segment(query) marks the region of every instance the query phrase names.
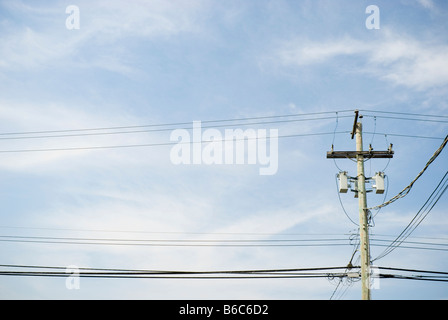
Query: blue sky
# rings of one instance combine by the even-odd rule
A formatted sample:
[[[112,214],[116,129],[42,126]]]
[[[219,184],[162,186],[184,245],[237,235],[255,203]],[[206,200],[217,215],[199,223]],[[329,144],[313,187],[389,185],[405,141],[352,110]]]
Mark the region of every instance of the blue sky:
[[[394,196],[416,176],[443,140],[402,137],[395,134],[445,138],[447,131],[446,123],[382,118],[384,111],[448,116],[448,75],[447,2],[431,0],[371,1],[326,0],[305,1],[79,1],[0,1],[0,132],[5,133],[130,126],[324,112],[330,119],[253,126],[276,129],[282,135],[351,131],[354,113],[341,110],[368,109],[363,121],[365,133],[365,148],[370,142],[377,151],[393,143],[396,156],[390,161],[379,159],[366,162],[367,176],[385,168],[389,179],[388,196]],[[145,239],[214,239],[277,239],[337,237],[347,238],[357,229],[343,213],[335,188],[335,174],[340,170],[324,156],[333,142],[336,150],[351,150],[356,147],[348,134],[279,138],[277,174],[270,176],[259,176],[258,165],[174,165],[170,160],[170,146],[69,151],[0,153],[1,236],[22,236]],[[347,265],[354,247],[142,247],[4,242],[0,244],[1,264],[176,270],[206,270],[292,268]],[[5,298],[258,299],[329,299],[336,286],[326,279],[258,280],[147,280],[81,279],[81,290],[67,290],[63,278],[1,277],[0,297]],[[396,237],[421,207],[446,171],[446,149],[415,185],[408,196],[379,211],[371,233]],[[12,150],[146,144],[169,142],[170,131],[57,138],[2,139],[0,150]],[[448,299],[448,287],[442,283],[383,279],[373,299]],[[376,263],[382,266],[447,271],[447,251],[399,248]],[[447,243],[448,224],[445,195],[408,240]],[[373,4],[380,8],[380,30],[366,29],[366,6]],[[80,15],[80,29],[66,29],[68,5],[77,5]],[[349,193],[340,196],[349,215],[357,221],[357,200]],[[343,298],[360,299],[360,283],[355,283],[346,290]],[[355,164],[348,160],[338,160],[336,165],[355,176]],[[368,205],[380,204],[384,196],[369,194]],[[382,251],[382,247],[372,247],[373,257]]]

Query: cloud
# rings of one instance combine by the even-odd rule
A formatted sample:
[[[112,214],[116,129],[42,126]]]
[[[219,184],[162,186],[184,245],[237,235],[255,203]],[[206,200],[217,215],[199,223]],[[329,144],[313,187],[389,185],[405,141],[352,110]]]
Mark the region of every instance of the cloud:
[[[448,45],[429,44],[410,37],[397,34],[390,31],[384,30],[384,37],[377,40],[359,40],[349,36],[345,36],[337,40],[325,40],[320,42],[300,39],[295,39],[284,42],[269,60],[271,64],[274,60],[282,67],[293,67],[302,68],[323,65],[331,67],[337,65],[344,65],[343,58],[354,58],[349,60],[360,66],[356,72],[368,74],[382,80],[386,80],[395,84],[421,90],[448,84]],[[352,72],[354,68],[346,68]]]
[[[130,6],[120,1],[105,1],[95,2],[94,7],[87,9],[95,13],[88,18],[86,24],[86,28],[91,28],[102,35],[99,37],[108,36],[112,39],[131,36],[144,37],[153,37],[170,35],[174,35],[185,32],[192,32],[197,29],[198,16],[204,4],[204,1],[170,1],[154,0],[152,1],[136,1]]]
[[[434,8],[435,10],[435,5],[433,1],[431,0],[418,0],[418,3],[424,7],[424,8],[433,10]]]
[[[152,1],[135,1],[132,6],[120,1],[80,1],[76,4],[79,8],[80,16],[80,30],[68,30],[65,25],[65,21],[69,16],[65,11],[65,7],[59,5],[49,8],[33,7],[19,2],[13,5],[7,5],[6,8],[10,13],[20,15],[23,20],[16,20],[14,24],[6,22],[3,34],[0,38],[0,70],[14,70],[52,68],[56,66],[94,67],[120,73],[129,74],[131,70],[130,63],[125,59],[132,52],[129,48],[135,39],[146,41],[162,37],[167,38],[181,34],[199,32],[200,18],[206,2],[202,0],[192,1],[168,1],[154,0]],[[110,56],[112,50],[115,54],[112,60]],[[107,61],[102,62],[105,56]]]
[[[123,112],[113,112],[109,110],[96,109],[92,104],[85,102],[82,108],[76,103],[43,103],[35,102],[23,103],[5,100],[0,100],[0,121],[6,124],[3,129],[0,137],[1,151],[16,150],[32,150],[70,148],[81,148],[94,146],[138,145],[159,142],[167,142],[168,138],[165,132],[144,132],[124,134],[107,134],[115,132],[132,131],[137,130],[108,130],[92,131],[56,132],[61,130],[65,130],[112,127],[126,123],[133,125],[139,125],[142,121],[135,117],[127,115]],[[169,158],[169,151],[159,152],[153,152],[154,148],[126,148],[126,153],[121,149],[90,150],[59,151],[16,153],[2,153],[3,158],[0,169],[31,173],[37,173],[41,172],[57,174],[64,171],[70,162],[70,168],[83,171],[87,165],[93,169],[100,164],[101,166],[116,169],[124,164],[130,164],[137,166],[150,162],[162,166]],[[48,133],[34,134],[8,134],[6,133],[31,132],[39,132],[46,131]],[[104,152],[107,152],[107,160],[104,159]],[[79,136],[69,136],[74,134],[82,134]],[[101,135],[84,135],[99,133]],[[66,137],[52,137],[59,135]],[[23,140],[26,137],[35,137]]]
[[[280,58],[280,63],[287,65],[292,65],[303,66],[324,63],[329,60],[339,56],[357,54],[366,50],[367,48],[357,41],[347,37],[339,41],[332,41],[321,43],[299,40],[299,39],[291,41],[285,42],[282,47],[277,53],[278,58]]]

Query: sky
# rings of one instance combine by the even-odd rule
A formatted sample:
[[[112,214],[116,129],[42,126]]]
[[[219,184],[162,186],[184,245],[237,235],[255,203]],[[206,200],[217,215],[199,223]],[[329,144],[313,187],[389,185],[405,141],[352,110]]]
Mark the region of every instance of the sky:
[[[443,0],[351,1],[347,0],[255,1],[176,0],[122,1],[0,1],[0,202],[0,265],[48,266],[193,271],[242,270],[346,266],[353,255],[358,216],[358,201],[352,192],[338,196],[335,176],[340,170],[356,177],[356,164],[348,159],[332,160],[325,158],[328,150],[355,150],[355,141],[351,139],[355,108],[361,110],[365,150],[370,143],[375,150],[386,150],[392,142],[395,158],[365,161],[366,177],[382,170],[387,175],[386,194],[368,193],[367,201],[370,208],[397,194],[413,180],[447,136],[448,95],[448,4]],[[0,276],[0,299],[328,299],[332,298],[361,299],[361,283],[319,279],[80,279],[80,288],[69,290],[64,277]],[[256,139],[258,148],[265,145],[277,167],[268,174],[260,174],[263,166],[259,152],[254,163],[207,163],[178,163],[172,159],[177,139],[175,128],[191,133],[194,122],[202,124],[202,133],[215,124],[212,139],[232,129],[266,131],[267,139]],[[378,266],[447,272],[448,218],[446,210],[448,203],[445,194],[402,246],[373,263]],[[448,153],[444,149],[405,197],[373,213],[371,257],[375,258],[386,248],[374,244],[389,244],[412,220],[446,172]],[[443,282],[381,279],[380,287],[372,290],[372,299],[448,299],[448,286]],[[86,244],[87,239],[155,240],[161,243],[202,243],[206,240],[238,241],[300,240],[329,243],[345,240],[346,246],[161,246]],[[376,17],[368,9],[371,4],[377,6]],[[215,150],[230,151],[218,144]],[[198,145],[186,143],[178,146],[194,147]],[[67,238],[84,240],[73,243]],[[353,262],[360,256],[355,252]]]

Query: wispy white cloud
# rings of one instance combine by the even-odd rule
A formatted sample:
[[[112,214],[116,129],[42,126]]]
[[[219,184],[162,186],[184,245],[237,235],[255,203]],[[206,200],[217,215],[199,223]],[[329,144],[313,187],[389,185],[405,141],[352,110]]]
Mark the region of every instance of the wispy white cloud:
[[[80,129],[112,127],[124,123],[135,125],[141,123],[139,119],[121,112],[116,112],[97,110],[87,102],[81,107],[74,103],[57,103],[53,102],[43,103],[35,102],[21,103],[16,101],[2,100],[0,104],[0,121],[6,124],[3,129],[3,133],[51,131],[45,134],[38,134],[2,135],[0,141],[0,150],[31,150],[69,148],[80,148],[94,146],[135,145],[158,141],[168,141],[163,132],[128,134],[108,134],[95,136],[63,137],[50,137],[52,136],[76,134],[102,133],[115,132],[110,130],[79,132],[50,132],[55,130]],[[55,173],[64,171],[69,159],[72,168],[80,168],[86,165],[90,166],[99,163],[104,166],[117,169],[123,162],[136,166],[148,161],[162,165],[168,159],[169,151],[165,153],[153,152],[148,148],[129,148],[123,153],[121,148],[108,150],[108,156],[106,162],[101,152],[88,150],[37,152],[21,153],[25,156],[18,156],[20,153],[3,153],[3,159],[0,168],[14,171]],[[28,139],[16,139],[30,136],[34,138]],[[146,154],[146,159],[141,158],[142,153]],[[35,138],[40,136],[51,136],[46,138]]]
[[[331,59],[340,56],[358,54],[368,49],[359,42],[348,37],[346,37],[338,41],[330,41],[322,43],[307,41],[303,41],[302,38],[284,42],[276,53],[277,56],[281,64],[302,66],[324,63]]]
[[[269,60],[271,64],[274,60],[280,65],[289,67],[293,66],[301,68],[323,64],[330,66],[338,64],[340,58],[351,57],[360,63],[359,72],[369,74],[377,78],[389,81],[395,84],[418,89],[427,89],[433,87],[442,86],[448,84],[448,46],[442,45],[428,44],[410,37],[397,34],[384,30],[385,37],[378,40],[359,40],[349,36],[343,37],[337,40],[326,40],[320,42],[300,39],[296,39],[284,42],[274,54],[274,58]]]
[[[162,37],[170,37],[185,33],[199,32],[201,11],[206,7],[206,2],[202,0],[194,1],[137,1],[131,6],[121,1],[81,1],[77,3],[80,13],[80,30],[66,30],[65,21],[68,16],[64,8],[59,5],[49,9],[31,6],[22,2],[6,6],[9,11],[27,18],[18,25],[5,24],[9,30],[0,37],[0,69],[14,70],[47,68],[57,66],[78,66],[101,68],[120,73],[129,74],[133,68],[124,58],[129,52],[127,48],[129,40],[139,39],[144,41]],[[114,59],[101,63],[103,57],[110,51],[111,47],[115,50]],[[117,54],[117,46],[121,48],[122,55]],[[86,54],[90,55],[83,59]]]
[[[435,10],[435,5],[433,1],[431,0],[417,0],[419,4],[423,6],[424,8],[433,10],[434,8]]]
[[[105,39],[112,40],[124,37],[153,37],[174,35],[185,32],[192,32],[197,31],[199,19],[199,15],[205,6],[204,0],[190,1],[174,1],[170,2],[158,0],[152,1],[136,1],[130,6],[120,1],[103,1],[95,2],[92,8],[89,4],[85,4],[89,11],[95,13],[86,19],[85,28],[90,28],[99,33],[99,38],[104,37]]]

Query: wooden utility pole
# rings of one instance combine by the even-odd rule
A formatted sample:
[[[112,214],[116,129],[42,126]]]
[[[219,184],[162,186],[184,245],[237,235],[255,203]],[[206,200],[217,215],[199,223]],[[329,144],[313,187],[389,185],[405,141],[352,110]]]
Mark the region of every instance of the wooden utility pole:
[[[358,197],[359,201],[359,218],[360,240],[361,270],[362,292],[362,300],[370,300],[370,253],[367,211],[367,205],[364,170],[364,161],[362,137],[362,123],[357,121],[355,130],[356,138],[357,164]]]
[[[359,115],[359,111],[355,109],[355,118],[351,135],[352,140],[356,135],[356,151],[331,151],[327,152],[327,158],[352,158],[356,159],[357,165],[357,189],[359,205],[359,222],[361,266],[362,298],[364,300],[371,300],[370,287],[370,250],[368,226],[368,217],[367,202],[364,169],[364,160],[372,158],[393,158],[393,152],[391,148],[387,151],[373,151],[370,147],[368,151],[363,151],[362,130],[362,123],[358,122],[358,118],[361,119],[363,115]]]

